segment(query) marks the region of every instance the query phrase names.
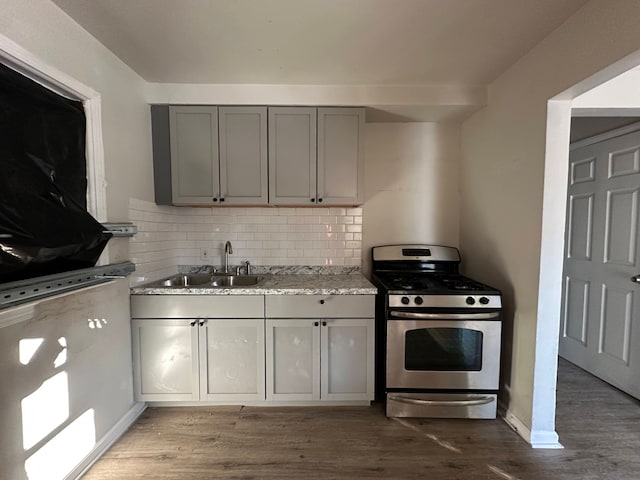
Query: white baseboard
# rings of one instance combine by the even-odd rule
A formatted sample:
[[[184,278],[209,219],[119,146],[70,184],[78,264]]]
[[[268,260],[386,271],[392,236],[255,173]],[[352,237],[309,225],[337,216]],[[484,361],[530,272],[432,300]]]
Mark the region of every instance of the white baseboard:
[[[147,403],[139,402],[134,405],[96,444],[92,450],[78,466],[66,476],[64,480],[79,480],[103,454],[120,438],[144,411],[147,407]]]
[[[532,448],[541,449],[563,449],[564,447],[559,441],[559,437],[555,431],[532,431],[516,416],[510,410],[501,410],[500,415],[507,424],[526,441],[530,444]]]

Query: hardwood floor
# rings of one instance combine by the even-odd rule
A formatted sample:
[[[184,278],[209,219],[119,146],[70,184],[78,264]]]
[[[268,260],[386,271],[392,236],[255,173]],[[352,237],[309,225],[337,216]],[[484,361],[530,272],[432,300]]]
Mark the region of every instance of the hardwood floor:
[[[559,375],[557,428],[565,450],[533,450],[502,421],[475,421],[428,419],[386,419],[381,407],[307,408],[202,407],[194,408],[149,408],[132,427],[85,475],[84,480],[127,479],[143,478],[164,480],[245,479],[402,479],[491,480],[567,479],[571,480],[640,479],[640,403],[566,362],[561,360]]]

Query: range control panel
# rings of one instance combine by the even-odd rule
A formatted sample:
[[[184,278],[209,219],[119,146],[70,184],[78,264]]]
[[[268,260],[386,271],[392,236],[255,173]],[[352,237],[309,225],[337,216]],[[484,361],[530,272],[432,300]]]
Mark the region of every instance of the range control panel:
[[[501,295],[414,295],[408,294],[406,295],[389,295],[389,307],[393,307],[448,308],[502,308]]]

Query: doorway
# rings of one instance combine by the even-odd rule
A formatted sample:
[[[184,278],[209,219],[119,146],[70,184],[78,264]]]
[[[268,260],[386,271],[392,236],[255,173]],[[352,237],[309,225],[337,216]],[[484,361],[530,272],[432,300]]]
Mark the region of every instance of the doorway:
[[[542,228],[536,333],[536,349],[534,365],[532,422],[529,440],[533,447],[548,448],[561,448],[555,428],[555,409],[560,320],[562,308],[563,264],[565,241],[566,207],[568,175],[570,125],[572,116],[640,116],[640,92],[636,87],[640,78],[640,52],[636,52],[560,93],[547,101],[547,117]]]
[[[635,117],[577,117],[572,122],[572,142],[569,155],[568,184],[563,281],[563,296],[559,344],[560,356],[636,398],[640,398],[640,362],[637,357],[637,347],[640,343],[640,287],[632,280],[639,270],[638,212],[640,205],[640,124]]]

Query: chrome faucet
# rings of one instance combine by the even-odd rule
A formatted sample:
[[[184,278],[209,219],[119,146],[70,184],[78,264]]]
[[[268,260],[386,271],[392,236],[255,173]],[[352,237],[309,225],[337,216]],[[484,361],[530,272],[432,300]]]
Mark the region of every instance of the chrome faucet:
[[[224,270],[224,274],[229,272],[229,255],[234,253],[233,252],[232,245],[230,241],[226,241],[224,250],[225,254]]]

